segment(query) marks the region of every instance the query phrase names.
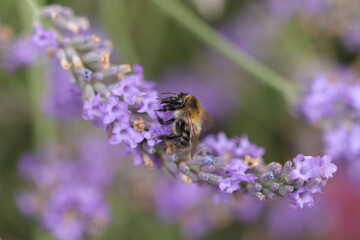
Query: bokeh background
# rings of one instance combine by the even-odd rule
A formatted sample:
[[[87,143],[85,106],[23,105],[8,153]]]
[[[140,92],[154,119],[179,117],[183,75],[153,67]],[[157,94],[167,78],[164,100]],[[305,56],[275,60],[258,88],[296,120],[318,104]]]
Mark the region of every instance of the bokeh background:
[[[277,200],[261,205],[247,202],[253,200],[241,199],[235,203],[240,210],[235,216],[225,206],[188,199],[183,196],[202,190],[181,185],[172,193],[167,181],[172,181],[159,171],[133,165],[131,159],[122,157],[113,149],[106,145],[105,133],[82,120],[76,108],[66,116],[61,112],[62,104],[66,104],[67,92],[62,92],[62,75],[47,59],[37,55],[30,46],[21,46],[21,40],[32,32],[32,13],[24,0],[0,0],[0,19],[2,27],[10,28],[12,32],[2,31],[0,46],[1,63],[0,72],[0,238],[5,240],[20,239],[53,239],[32,216],[27,216],[20,211],[17,197],[29,183],[23,179],[18,165],[25,153],[43,154],[43,158],[58,158],[58,151],[77,153],[87,151],[94,146],[99,149],[94,155],[73,154],[75,158],[96,158],[111,162],[111,166],[103,169],[116,169],[116,177],[106,192],[106,199],[110,206],[111,220],[98,235],[87,239],[313,239],[360,239],[360,187],[349,180],[340,165],[334,179],[324,188],[325,192],[315,197],[315,207],[302,210],[294,210],[288,207],[286,201]],[[146,79],[157,82],[158,91],[185,91],[197,96],[204,106],[218,121],[213,132],[224,131],[229,137],[247,134],[251,141],[266,149],[265,162],[277,161],[283,163],[301,153],[308,155],[323,155],[323,150],[321,129],[308,123],[296,113],[296,102],[289,102],[278,92],[267,86],[187,30],[165,14],[150,0],[74,0],[70,1],[38,1],[39,5],[58,3],[71,7],[77,15],[89,17],[93,31],[112,40],[115,47],[113,58],[125,63],[139,63],[144,67]],[[358,61],[355,28],[352,39],[346,37],[340,26],[349,22],[348,15],[360,14],[360,2],[356,0],[338,1],[333,10],[338,15],[323,14],[312,0],[302,2],[286,0],[178,0],[189,10],[238,47],[297,86],[300,90],[306,87],[308,77],[337,65],[350,66],[357,72]],[[164,207],[159,198],[167,198],[171,202],[179,201],[176,212],[174,204]],[[8,37],[19,44],[1,45]],[[195,220],[190,217],[200,213],[207,217]],[[345,2],[358,4],[352,8],[347,6]],[[21,49],[19,56],[12,52]],[[212,222],[205,226],[204,221]]]

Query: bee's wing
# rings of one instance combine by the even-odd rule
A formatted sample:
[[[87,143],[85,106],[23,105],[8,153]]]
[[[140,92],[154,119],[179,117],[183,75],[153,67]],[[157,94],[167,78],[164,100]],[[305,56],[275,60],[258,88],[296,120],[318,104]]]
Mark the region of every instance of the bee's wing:
[[[202,118],[202,127],[203,131],[206,131],[214,127],[216,123],[216,121],[214,117],[212,115],[205,111]]]
[[[191,116],[187,116],[188,123],[190,128],[190,139],[189,144],[190,146],[191,160],[196,151],[197,144],[198,144],[199,137],[196,133],[195,135],[194,127],[193,123],[190,117]]]

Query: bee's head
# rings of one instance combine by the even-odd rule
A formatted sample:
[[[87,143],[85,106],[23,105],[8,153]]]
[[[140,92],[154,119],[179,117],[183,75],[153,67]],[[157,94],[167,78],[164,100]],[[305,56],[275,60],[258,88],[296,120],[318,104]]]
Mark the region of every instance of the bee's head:
[[[180,106],[184,105],[189,95],[186,93],[172,93],[173,95],[169,97],[161,99],[161,103],[173,106]]]
[[[172,97],[174,97],[174,104],[177,105],[183,105],[186,101],[189,95],[186,93],[180,93],[176,94]]]

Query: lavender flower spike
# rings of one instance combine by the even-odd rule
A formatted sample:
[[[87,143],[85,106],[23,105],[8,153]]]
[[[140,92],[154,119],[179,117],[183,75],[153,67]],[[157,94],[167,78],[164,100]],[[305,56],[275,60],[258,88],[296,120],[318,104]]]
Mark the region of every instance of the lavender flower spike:
[[[80,21],[69,9],[58,5],[54,5],[43,8],[42,15],[53,23],[59,30],[69,30],[76,34],[68,39],[57,36],[57,55],[62,67],[70,72],[74,77],[83,99],[83,119],[92,121],[96,126],[103,127],[109,135],[109,142],[114,145],[122,143],[125,153],[134,154],[136,166],[142,163],[146,166],[162,168],[181,179],[187,183],[202,183],[213,188],[215,193],[222,195],[235,193],[246,194],[260,200],[273,199],[277,196],[289,197],[298,207],[312,206],[312,194],[319,192],[324,184],[337,169],[329,157],[305,157],[300,155],[294,159],[295,167],[290,163],[283,168],[279,163],[263,164],[264,149],[249,141],[248,136],[236,137],[228,139],[224,133],[207,137],[198,145],[196,153],[190,161],[190,150],[186,149],[176,152],[172,152],[173,156],[169,157],[165,144],[153,137],[169,133],[170,129],[160,125],[154,111],[159,109],[158,93],[154,89],[155,85],[143,80],[143,68],[139,65],[135,65],[133,70],[127,65],[112,64],[108,57],[111,52],[111,42],[101,39],[94,35],[81,35],[78,30],[84,29],[84,21]],[[316,184],[318,179],[322,179],[321,183]],[[79,59],[73,57],[78,55]]]

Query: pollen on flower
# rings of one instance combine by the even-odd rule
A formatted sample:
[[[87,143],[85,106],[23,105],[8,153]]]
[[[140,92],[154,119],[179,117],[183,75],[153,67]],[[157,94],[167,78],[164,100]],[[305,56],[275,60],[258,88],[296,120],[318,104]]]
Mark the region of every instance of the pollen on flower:
[[[116,78],[121,81],[123,78],[123,74],[122,73],[118,73],[117,75],[116,73]]]
[[[180,173],[180,179],[186,184],[192,184],[193,182],[193,181],[190,177],[183,173]]]
[[[144,154],[143,159],[144,164],[146,168],[151,169],[153,169],[154,168],[154,164],[150,157],[148,156],[150,155]]]
[[[79,17],[81,18],[77,18],[79,24],[83,30],[85,30],[89,29],[90,25],[89,20],[85,17]]]
[[[132,71],[131,65],[129,64],[122,64],[124,65],[119,65],[118,68],[118,73],[116,75],[117,79],[119,79],[121,81],[124,77],[124,75]]]
[[[139,119],[134,121],[134,129],[139,132],[140,132],[144,131],[145,127],[145,123],[143,119],[141,118]]]
[[[54,57],[55,53],[53,48],[51,47],[47,47],[47,49],[46,49],[48,57],[50,58]]]
[[[55,12],[52,12],[50,18],[51,16],[51,18],[54,22],[58,22],[60,19],[61,18],[59,13]]]
[[[80,58],[76,56],[74,56],[72,60],[73,63],[75,68],[82,68],[83,66],[83,64]]]
[[[61,60],[60,64],[63,69],[65,70],[69,70],[71,68],[72,64],[66,60]]]
[[[259,192],[258,191],[256,195],[260,201],[264,201],[265,199],[265,195],[263,193]]]
[[[119,66],[120,70],[125,73],[128,73],[132,71],[131,65],[129,64],[123,64]]]
[[[246,155],[244,159],[245,164],[248,164],[249,166],[249,168],[253,168],[259,165],[261,161],[260,162],[260,157],[254,158],[253,159],[250,155]]]
[[[77,24],[73,22],[68,22],[66,25],[66,26],[69,30],[75,34],[77,34],[79,32],[79,28],[78,24]]]
[[[107,51],[105,52],[102,54],[101,53],[100,59],[100,63],[104,69],[106,69],[110,66],[110,62],[109,60],[110,56],[110,52]]]
[[[101,37],[100,39],[97,35],[93,34],[90,36],[90,41],[96,43],[101,41]]]

